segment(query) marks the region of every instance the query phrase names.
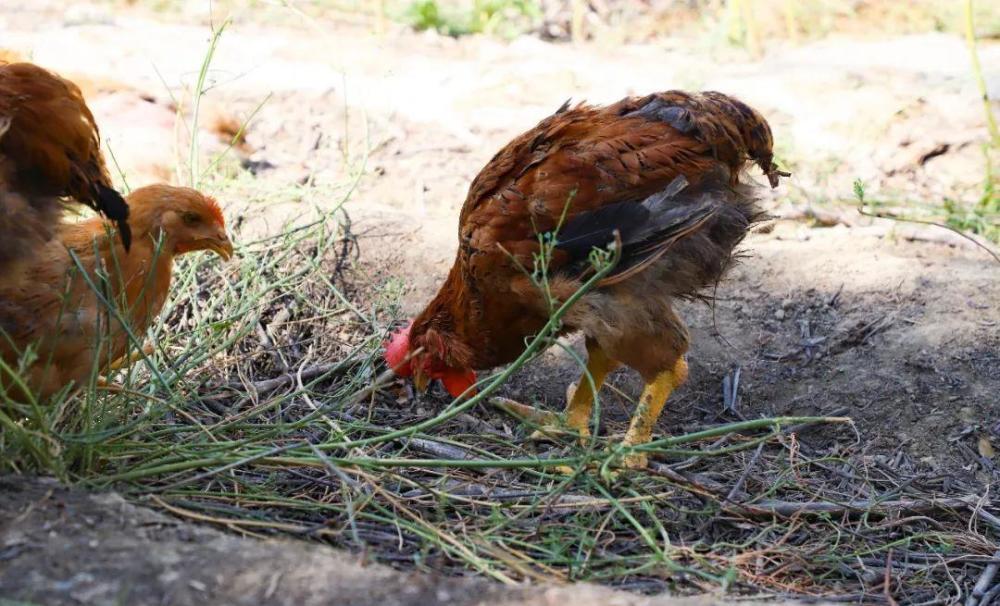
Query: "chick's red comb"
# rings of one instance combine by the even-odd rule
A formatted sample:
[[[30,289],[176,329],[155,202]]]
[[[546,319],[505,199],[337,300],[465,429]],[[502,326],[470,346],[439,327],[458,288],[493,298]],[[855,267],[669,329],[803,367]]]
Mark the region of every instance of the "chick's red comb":
[[[204,197],[206,202],[207,209],[220,226],[225,226],[225,219],[221,208],[216,199],[213,197],[205,195]]]
[[[406,359],[410,349],[410,343],[409,338],[411,325],[408,325],[394,333],[390,339],[385,345],[385,351],[384,358],[388,366],[394,370],[398,376],[410,376],[412,373],[412,367],[409,360]]]

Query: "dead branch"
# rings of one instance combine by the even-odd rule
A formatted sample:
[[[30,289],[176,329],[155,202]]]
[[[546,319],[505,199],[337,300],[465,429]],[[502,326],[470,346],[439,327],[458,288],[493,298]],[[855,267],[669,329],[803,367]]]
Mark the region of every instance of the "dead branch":
[[[966,600],[965,606],[976,606],[981,605],[988,606],[992,601],[983,601],[984,596],[989,593],[995,577],[1000,568],[1000,549],[993,556],[996,561],[991,563],[986,566],[976,583],[972,591]]]
[[[812,502],[797,502],[770,500],[751,504],[724,506],[723,512],[737,515],[790,517],[800,515],[811,515],[830,514],[835,515],[864,513],[883,516],[888,514],[904,512],[911,513],[920,513],[968,507],[975,504],[977,497],[970,496],[957,498],[923,499],[882,501],[868,500],[856,500],[842,503],[818,501]]]

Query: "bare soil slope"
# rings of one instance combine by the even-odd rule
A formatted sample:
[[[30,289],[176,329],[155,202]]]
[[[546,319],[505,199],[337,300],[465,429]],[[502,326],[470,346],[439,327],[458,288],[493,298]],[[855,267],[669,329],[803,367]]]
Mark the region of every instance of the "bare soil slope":
[[[585,584],[568,587],[507,587],[479,580],[399,573],[381,565],[366,563],[361,558],[302,542],[246,540],[208,528],[184,523],[143,507],[135,507],[113,493],[95,494],[65,488],[50,480],[0,476],[0,604],[44,604],[48,606],[106,604],[193,606],[220,604],[256,606],[305,606],[335,604],[346,606],[422,606],[435,603],[453,606],[556,606],[567,603],[582,606],[709,606],[730,603],[716,598],[646,598]]]

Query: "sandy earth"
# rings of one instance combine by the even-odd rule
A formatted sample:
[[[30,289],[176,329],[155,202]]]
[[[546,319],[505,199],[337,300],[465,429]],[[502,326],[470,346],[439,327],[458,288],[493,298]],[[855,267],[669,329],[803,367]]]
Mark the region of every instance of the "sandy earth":
[[[211,74],[205,125],[249,115],[269,95],[248,130],[242,161],[257,174],[221,195],[256,231],[272,229],[291,216],[338,201],[344,176],[364,165],[366,172],[347,205],[368,262],[394,264],[410,289],[405,306],[414,312],[432,293],[454,257],[455,217],[470,180],[498,147],[570,98],[601,102],[667,88],[713,88],[740,95],[771,119],[780,158],[795,175],[769,204],[784,219],[746,240],[749,256],[718,291],[715,311],[691,304],[683,312],[694,333],[690,381],[670,400],[661,429],[669,433],[717,421],[724,415],[848,414],[874,452],[901,455],[932,470],[967,476],[982,485],[998,482],[996,467],[975,454],[981,438],[1000,444],[1000,263],[949,232],[868,219],[836,206],[831,227],[815,227],[796,219],[818,201],[849,199],[854,178],[866,180],[870,196],[897,207],[914,200],[975,199],[982,189],[984,128],[961,40],[938,33],[875,41],[833,39],[775,51],[759,62],[747,62],[731,51],[702,48],[682,40],[612,49],[549,44],[529,37],[506,43],[477,37],[461,41],[397,30],[379,39],[361,27],[292,20],[274,26],[238,19],[224,35]],[[49,4],[0,12],[0,43],[58,70],[92,79],[94,109],[131,185],[171,176],[186,136],[163,83],[182,104],[207,44],[208,27],[186,18],[166,25],[136,12],[121,16],[92,6],[64,16]],[[24,548],[11,546],[10,533],[27,525],[22,544],[56,559],[62,540],[33,533],[30,523],[61,524],[74,540],[107,540],[87,524],[85,515],[109,516],[100,499],[151,523],[125,520],[120,554],[130,554],[142,537],[169,538],[163,558],[193,558],[204,546],[223,556],[212,563],[220,581],[201,581],[219,595],[238,595],[248,576],[230,576],[230,570],[292,570],[290,553],[309,555],[317,589],[309,597],[282,590],[253,603],[321,603],[331,587],[344,582],[360,605],[378,583],[381,603],[420,604],[403,583],[380,586],[389,573],[371,566],[360,577],[375,575],[370,586],[339,572],[359,565],[327,549],[272,543],[257,546],[131,508],[112,497],[92,497],[14,481],[25,492],[0,496],[8,542],[0,546],[0,585],[54,587],[74,577],[67,569],[30,578]],[[508,394],[558,407],[577,372],[566,354],[551,352],[507,386]],[[200,587],[139,576],[136,589],[170,597],[167,603],[198,603]],[[981,52],[992,94],[1000,97],[1000,45],[985,45]],[[722,411],[721,381],[739,367],[741,379],[737,410]],[[317,189],[268,195],[266,205],[243,196],[282,184],[310,183]],[[542,592],[529,593],[488,603],[558,603]],[[460,604],[471,604],[466,581],[440,581]],[[611,383],[631,395],[639,389],[635,376],[620,370]],[[611,396],[609,420],[628,417],[624,399]],[[71,589],[52,590],[45,603],[75,603]],[[97,594],[103,601],[126,587],[120,579]],[[203,131],[204,149],[221,149],[218,136]],[[61,496],[25,513],[48,489]]]

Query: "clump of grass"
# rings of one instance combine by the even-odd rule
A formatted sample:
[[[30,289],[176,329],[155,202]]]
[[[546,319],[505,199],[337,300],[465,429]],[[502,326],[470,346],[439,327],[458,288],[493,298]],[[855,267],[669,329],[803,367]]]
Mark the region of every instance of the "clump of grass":
[[[958,480],[948,491],[902,456],[898,462],[874,461],[848,439],[822,450],[800,443],[795,434],[837,419],[787,418],[735,421],[659,440],[643,447],[655,461],[649,470],[610,477],[599,470],[615,463],[614,437],[596,435],[588,448],[568,439],[548,447],[525,440],[530,428],[505,429],[510,420],[486,408],[466,414],[551,341],[544,332],[515,365],[485,379],[476,398],[454,402],[435,394],[419,403],[438,412],[421,414],[403,386],[379,373],[380,343],[396,313],[392,298],[380,299],[361,283],[368,276],[343,269],[345,233],[328,220],[244,246],[238,270],[196,260],[185,271],[187,285],[164,320],[162,330],[177,339],[167,350],[169,391],[141,370],[133,371],[136,395],[109,395],[108,410],[127,410],[124,423],[88,440],[92,455],[71,474],[90,486],[112,486],[186,520],[214,524],[248,536],[291,536],[349,548],[398,567],[456,574],[472,571],[502,582],[587,580],[643,591],[699,592],[720,586],[739,593],[766,591],[809,596],[852,596],[862,602],[882,595],[866,575],[893,558],[894,595],[900,602],[956,596],[953,581],[968,589],[997,545],[983,533],[967,528],[969,502],[956,497],[973,491]],[[565,305],[556,308],[549,331],[556,326]],[[79,436],[56,435],[70,443]]]
[[[869,199],[866,192],[866,186],[862,180],[856,179],[853,184],[853,192],[857,205],[857,209],[860,214],[875,218],[934,226],[949,230],[980,248],[1000,264],[1000,255],[989,247],[968,234],[963,230],[976,231],[980,224],[975,222],[953,224],[954,216],[949,214],[944,223],[928,219],[917,218],[909,214],[903,215],[894,212],[879,210],[886,205],[881,201]],[[953,202],[945,200],[944,204],[949,213],[954,212],[957,207],[952,206]],[[988,225],[988,229],[994,228],[996,225]]]
[[[63,411],[83,421],[56,423],[44,438],[59,445],[66,478],[92,486],[110,486],[182,518],[257,537],[290,536],[348,548],[397,567],[455,574],[477,573],[502,582],[588,580],[639,591],[693,593],[722,587],[732,592],[847,597],[863,603],[884,595],[870,571],[891,568],[895,600],[957,599],[956,587],[967,592],[997,546],[986,531],[967,526],[972,505],[989,514],[990,502],[961,499],[975,490],[956,479],[947,487],[902,455],[895,461],[874,460],[848,438],[821,449],[801,443],[797,434],[838,419],[802,418],[734,420],[642,446],[654,461],[649,470],[608,475],[619,459],[613,435],[595,435],[586,448],[569,439],[547,446],[526,440],[529,427],[508,428],[509,419],[490,409],[472,410],[547,345],[570,301],[555,301],[551,323],[514,365],[482,380],[477,397],[453,402],[436,393],[418,403],[436,412],[421,412],[402,384],[381,372],[381,343],[398,314],[395,294],[372,284],[373,271],[355,264],[356,245],[342,213],[331,213],[239,247],[240,263],[223,265],[194,256],[179,268],[176,294],[151,338],[159,346],[146,367],[135,367],[118,378],[127,388],[122,394],[85,395],[80,407]],[[613,266],[613,257],[595,256],[594,282]],[[8,448],[3,459],[9,465],[31,457]]]

